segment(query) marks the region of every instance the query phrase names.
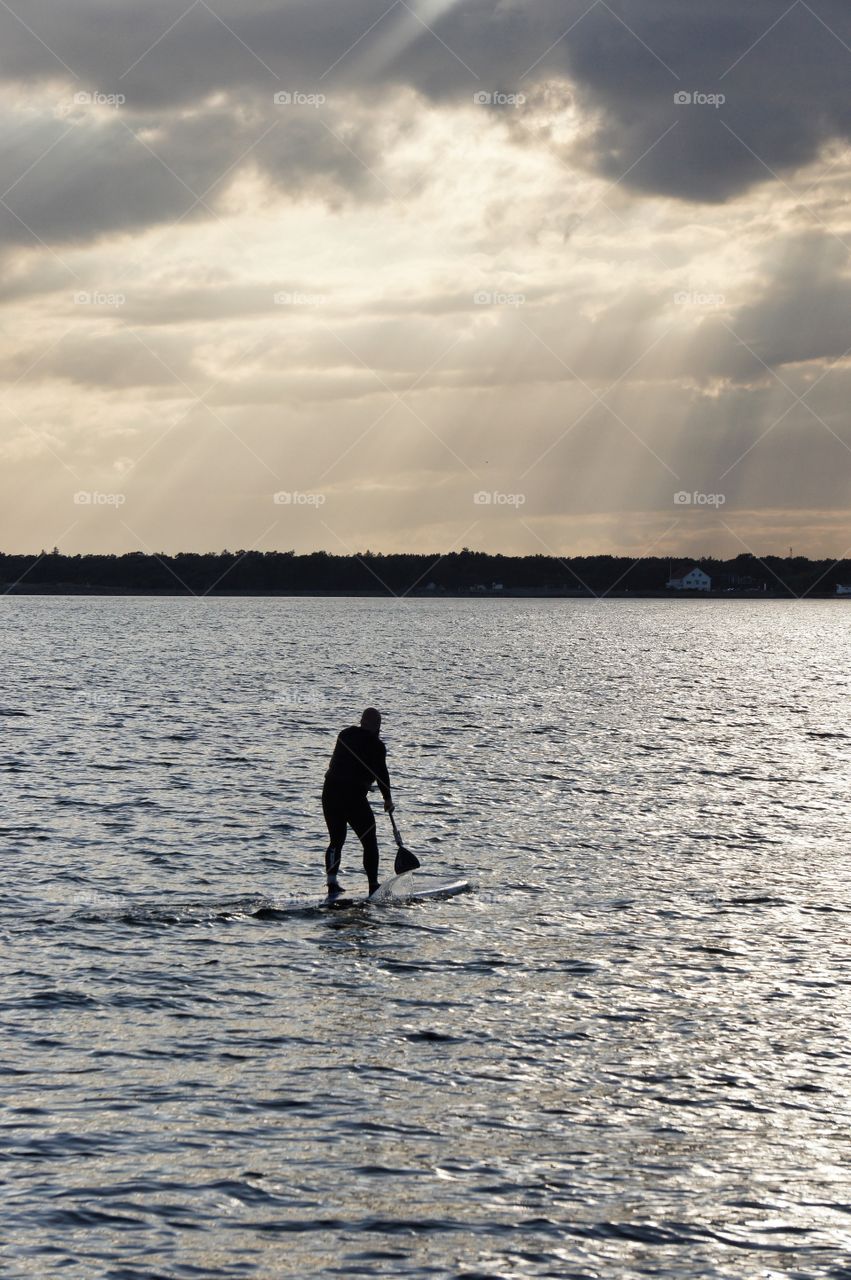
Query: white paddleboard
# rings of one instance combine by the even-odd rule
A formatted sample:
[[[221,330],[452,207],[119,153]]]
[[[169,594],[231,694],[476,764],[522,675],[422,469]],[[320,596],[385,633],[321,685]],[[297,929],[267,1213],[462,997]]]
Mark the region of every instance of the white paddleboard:
[[[336,898],[328,899],[326,905],[336,909],[359,905],[379,906],[408,901],[417,901],[431,899],[446,899],[472,890],[469,881],[461,879],[456,881],[437,884],[427,884],[422,887],[415,885],[413,872],[407,872],[384,881],[372,895],[354,898],[342,895]]]
[[[453,882],[449,882],[419,889],[414,887],[409,896],[409,900],[418,901],[425,899],[446,899],[465,893],[472,892],[472,888],[468,880],[462,879]]]

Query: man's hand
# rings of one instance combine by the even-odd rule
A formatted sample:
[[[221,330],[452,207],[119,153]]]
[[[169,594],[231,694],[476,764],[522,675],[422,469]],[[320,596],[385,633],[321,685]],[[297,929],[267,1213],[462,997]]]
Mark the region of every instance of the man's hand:
[[[395,807],[394,803],[391,796],[386,796],[384,800],[384,810],[391,814],[395,811]]]

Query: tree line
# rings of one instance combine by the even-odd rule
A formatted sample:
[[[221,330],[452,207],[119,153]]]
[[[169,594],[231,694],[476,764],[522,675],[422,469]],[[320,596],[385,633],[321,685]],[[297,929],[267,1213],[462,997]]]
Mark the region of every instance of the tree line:
[[[206,553],[94,555],[65,556],[56,550],[28,556],[0,554],[0,588],[7,592],[60,591],[115,593],[136,592],[216,594],[250,593],[419,595],[516,592],[590,595],[663,592],[673,564],[669,558],[649,557],[637,559],[607,555],[568,557],[495,555],[466,548],[446,555],[362,553],[342,556],[320,551],[298,555],[294,552],[227,551]],[[786,595],[835,595],[837,584],[851,584],[851,562],[743,554],[730,561],[704,557],[679,563],[698,566],[711,576],[713,591]]]

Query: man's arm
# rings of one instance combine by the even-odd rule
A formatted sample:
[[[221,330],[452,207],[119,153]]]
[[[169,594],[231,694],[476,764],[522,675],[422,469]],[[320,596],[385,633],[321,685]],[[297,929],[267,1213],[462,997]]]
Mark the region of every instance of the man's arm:
[[[386,748],[381,743],[381,755],[379,764],[375,772],[377,784],[381,793],[384,803],[384,808],[387,812],[392,813],[395,807],[392,799],[391,786],[386,763]]]

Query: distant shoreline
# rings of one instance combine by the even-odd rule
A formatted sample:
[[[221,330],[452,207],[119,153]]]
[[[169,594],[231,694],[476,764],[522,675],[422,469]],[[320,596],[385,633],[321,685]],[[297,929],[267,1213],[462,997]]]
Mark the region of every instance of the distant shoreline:
[[[730,589],[717,591],[655,590],[602,591],[598,593],[582,591],[509,588],[498,592],[450,591],[433,592],[422,590],[395,594],[389,591],[317,590],[228,590],[194,591],[178,588],[114,588],[88,587],[71,584],[12,585],[0,583],[0,594],[7,596],[25,596],[121,598],[186,598],[190,599],[293,598],[318,599],[323,598],[413,600],[466,600],[481,601],[531,599],[567,599],[604,600],[610,599],[727,600],[785,600],[793,602],[808,600],[851,602],[851,596],[839,596],[831,592],[811,592],[799,597],[779,588],[767,591]]]
[[[263,598],[544,599],[708,599],[842,598],[839,588],[851,588],[851,560],[834,561],[741,554],[728,562],[710,558],[682,561],[659,557],[591,556],[509,556],[464,550],[438,555],[364,552],[342,556],[325,553],[230,551],[204,553],[150,554],[145,553],[64,555],[56,548],[33,556],[0,554],[0,590],[14,595],[87,597],[95,596]],[[689,590],[676,591],[671,584],[685,585]]]

